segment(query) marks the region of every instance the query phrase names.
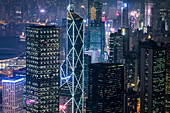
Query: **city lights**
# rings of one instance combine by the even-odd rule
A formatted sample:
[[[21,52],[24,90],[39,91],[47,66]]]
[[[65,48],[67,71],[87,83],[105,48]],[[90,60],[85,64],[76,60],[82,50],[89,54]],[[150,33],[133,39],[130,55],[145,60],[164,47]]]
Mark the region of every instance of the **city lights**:
[[[0,111],[4,113],[86,113],[142,113],[170,113],[170,22],[170,0],[0,0],[0,82]]]
[[[15,83],[20,82],[24,80],[24,78],[20,78],[22,79],[14,80],[2,80],[2,82],[4,82]]]
[[[45,9],[41,9],[40,12],[43,13],[45,12]]]
[[[59,109],[62,110],[66,110],[67,106],[66,108],[66,105],[59,105]]]
[[[127,6],[127,3],[124,3],[124,8],[128,7]]]

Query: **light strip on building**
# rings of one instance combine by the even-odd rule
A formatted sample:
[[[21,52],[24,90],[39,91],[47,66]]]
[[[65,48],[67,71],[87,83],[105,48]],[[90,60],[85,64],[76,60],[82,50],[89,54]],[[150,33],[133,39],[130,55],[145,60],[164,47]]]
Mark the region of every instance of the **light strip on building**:
[[[65,80],[70,79],[71,76],[66,76],[68,77],[61,77],[61,80]]]
[[[13,83],[19,82],[25,79],[23,78],[16,80],[2,80],[2,82],[6,82]]]

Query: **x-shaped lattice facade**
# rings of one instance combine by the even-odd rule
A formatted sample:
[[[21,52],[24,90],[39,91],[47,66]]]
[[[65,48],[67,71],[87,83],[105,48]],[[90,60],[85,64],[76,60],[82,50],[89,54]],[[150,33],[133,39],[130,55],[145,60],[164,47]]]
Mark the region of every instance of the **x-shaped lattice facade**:
[[[63,106],[71,105],[71,109],[68,111],[63,110],[65,109],[60,108],[60,112],[61,111],[64,113],[68,112],[71,113],[84,113],[84,31],[83,18],[82,18],[73,11],[71,11],[68,7],[68,11],[67,36],[67,45],[66,56],[65,60],[61,65],[60,70],[61,68],[61,77],[66,79],[65,80],[63,84],[63,81],[61,87],[65,88],[65,89],[67,88],[69,94],[65,94],[69,96],[68,97],[67,101],[65,102]]]

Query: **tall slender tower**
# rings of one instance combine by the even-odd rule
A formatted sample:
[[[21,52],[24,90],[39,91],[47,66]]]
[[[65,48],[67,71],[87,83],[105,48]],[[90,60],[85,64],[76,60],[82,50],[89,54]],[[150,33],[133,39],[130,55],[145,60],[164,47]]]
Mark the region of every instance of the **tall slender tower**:
[[[66,49],[67,54],[64,62],[62,63],[61,68],[61,78],[63,78],[65,82],[61,85],[61,93],[63,88],[68,88],[67,97],[68,98],[65,102],[63,106],[67,106],[71,107],[71,109],[67,111],[67,113],[84,113],[84,70],[84,31],[83,18],[82,18],[74,12],[74,2],[70,0],[70,3],[67,10],[68,17],[67,18],[67,51]],[[60,110],[62,113],[66,113],[66,112],[64,109],[66,107],[61,107]]]
[[[59,30],[61,29],[54,27],[56,26],[28,26],[26,32],[26,43],[27,47],[26,58],[27,56],[26,63],[26,107],[27,113],[59,113],[59,84],[60,80],[59,61],[60,54],[59,37]]]

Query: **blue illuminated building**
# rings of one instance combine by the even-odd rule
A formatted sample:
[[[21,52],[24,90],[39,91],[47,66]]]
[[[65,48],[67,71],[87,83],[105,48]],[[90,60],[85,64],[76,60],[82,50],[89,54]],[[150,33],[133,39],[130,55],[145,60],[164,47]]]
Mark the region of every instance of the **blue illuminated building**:
[[[3,113],[22,113],[23,111],[23,90],[24,82],[24,78],[9,78],[7,79],[3,79],[2,82],[3,91],[2,92],[2,101],[3,109],[2,107]]]
[[[88,10],[89,8],[88,17],[89,23],[88,27],[89,25],[88,34],[89,41],[88,44],[89,42],[88,46],[89,45],[88,49],[91,50],[95,50],[96,52],[96,50],[100,53],[99,62],[103,62],[104,60],[104,55],[105,39],[105,28],[104,21],[103,23],[101,18],[102,16],[102,1],[100,0],[89,0],[88,3]]]

